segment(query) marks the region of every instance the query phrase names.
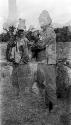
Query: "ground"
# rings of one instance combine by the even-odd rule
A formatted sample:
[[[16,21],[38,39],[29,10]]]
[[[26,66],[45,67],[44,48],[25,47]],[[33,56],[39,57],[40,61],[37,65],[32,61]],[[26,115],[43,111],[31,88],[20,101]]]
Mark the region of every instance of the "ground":
[[[34,94],[29,93],[31,94],[26,93],[28,94],[23,94],[23,97],[21,92],[18,98],[15,93],[16,93],[16,91],[13,87],[10,80],[10,73],[9,68],[5,66],[5,67],[3,66],[2,68],[0,82],[0,95],[1,101],[0,105],[1,109],[1,117],[2,125],[63,125],[63,122],[65,121],[59,120],[62,118],[60,117],[65,111],[65,105],[64,101],[62,101],[58,100],[58,105],[54,107],[54,108],[50,114],[47,107],[47,109],[45,109],[45,106],[43,101],[44,100]]]

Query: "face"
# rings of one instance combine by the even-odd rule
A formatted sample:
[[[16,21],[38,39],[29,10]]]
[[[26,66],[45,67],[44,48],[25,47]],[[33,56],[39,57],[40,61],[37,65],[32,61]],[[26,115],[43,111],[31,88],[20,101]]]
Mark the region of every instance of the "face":
[[[45,31],[47,27],[48,26],[44,25],[40,27],[42,28],[41,29],[44,31]]]

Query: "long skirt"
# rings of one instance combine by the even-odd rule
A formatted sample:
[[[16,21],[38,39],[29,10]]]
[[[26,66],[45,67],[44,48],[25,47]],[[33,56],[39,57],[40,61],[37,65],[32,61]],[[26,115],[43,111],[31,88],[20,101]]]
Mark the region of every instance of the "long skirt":
[[[43,64],[39,63],[41,64],[38,64],[37,73],[37,82],[40,89],[43,89],[41,91],[44,89],[46,91],[48,100],[52,102],[54,104],[56,104],[57,100],[56,93],[56,78],[55,67],[53,65],[49,65]]]

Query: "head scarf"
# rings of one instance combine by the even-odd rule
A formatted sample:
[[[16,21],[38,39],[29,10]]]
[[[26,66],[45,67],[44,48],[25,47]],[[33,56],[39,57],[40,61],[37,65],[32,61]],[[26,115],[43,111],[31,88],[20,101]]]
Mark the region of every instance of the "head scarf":
[[[43,10],[39,17],[39,22],[40,26],[45,26],[45,25],[49,26],[52,22],[52,18],[51,20],[49,13],[47,12],[49,11]]]

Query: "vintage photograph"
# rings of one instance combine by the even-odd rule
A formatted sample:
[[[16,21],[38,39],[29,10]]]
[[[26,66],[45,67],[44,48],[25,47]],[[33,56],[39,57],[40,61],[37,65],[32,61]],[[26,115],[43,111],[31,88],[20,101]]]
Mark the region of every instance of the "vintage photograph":
[[[0,0],[0,125],[71,125],[71,0]]]

